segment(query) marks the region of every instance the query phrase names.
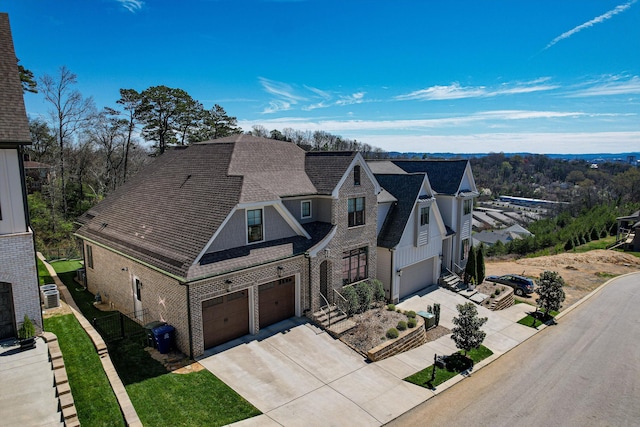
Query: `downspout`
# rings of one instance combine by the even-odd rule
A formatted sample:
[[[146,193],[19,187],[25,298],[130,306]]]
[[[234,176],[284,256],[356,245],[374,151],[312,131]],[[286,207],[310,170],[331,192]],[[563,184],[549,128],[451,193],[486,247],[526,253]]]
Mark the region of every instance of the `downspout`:
[[[309,306],[304,311],[308,312],[313,310],[312,309],[312,290],[311,269],[311,258],[309,252],[305,252],[304,255],[308,260],[308,276],[309,298]]]
[[[24,149],[22,145],[18,145],[17,148],[18,161],[23,198],[23,205],[25,220],[25,232],[30,231],[30,217],[26,184],[26,178],[24,164],[23,151]],[[35,233],[32,229],[32,242],[34,250],[34,260],[36,268],[36,285],[39,294],[39,276],[37,266],[38,259],[37,255]],[[42,310],[38,310],[39,316],[39,324],[44,331],[44,323],[42,314]]]
[[[188,324],[188,328],[189,334],[188,333],[189,341],[189,358],[193,360],[193,344],[192,329],[191,308],[190,291],[190,287],[188,283],[182,283],[182,285],[186,287],[187,307]]]
[[[390,248],[389,250],[391,254],[391,261],[390,282],[390,287],[389,302],[393,302],[393,290],[394,286],[395,270],[395,248]]]

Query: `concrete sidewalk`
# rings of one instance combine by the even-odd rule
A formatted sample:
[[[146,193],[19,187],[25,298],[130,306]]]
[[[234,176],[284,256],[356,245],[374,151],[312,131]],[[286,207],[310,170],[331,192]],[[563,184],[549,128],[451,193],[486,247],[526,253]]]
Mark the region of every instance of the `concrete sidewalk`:
[[[247,336],[210,351],[200,363],[262,411],[263,415],[234,424],[238,426],[338,426],[347,425],[378,426],[388,422],[439,393],[462,379],[461,375],[431,390],[408,383],[402,379],[431,365],[435,354],[448,355],[458,350],[448,335],[406,352],[375,363],[369,363],[359,354],[303,319],[291,319],[269,327],[256,337]],[[518,304],[498,313],[478,306],[479,315],[489,319],[483,328],[487,334],[484,344],[494,352],[493,356],[475,366],[475,370],[480,368],[535,334],[539,331],[516,323],[533,308],[526,304]],[[456,305],[467,302],[466,298],[444,289],[433,288],[426,293],[412,297],[397,306],[404,310],[423,310],[437,302],[441,304],[441,325],[451,329],[453,317],[457,315]]]

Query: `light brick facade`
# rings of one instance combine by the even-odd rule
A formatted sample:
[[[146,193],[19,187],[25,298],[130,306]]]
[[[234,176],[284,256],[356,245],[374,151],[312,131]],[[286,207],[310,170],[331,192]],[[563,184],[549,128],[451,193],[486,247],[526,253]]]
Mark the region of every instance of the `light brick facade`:
[[[0,235],[0,282],[11,284],[14,305],[15,327],[19,327],[23,320],[25,314],[31,318],[38,329],[42,330],[41,310],[38,283],[38,278],[33,241],[33,236],[31,232]]]

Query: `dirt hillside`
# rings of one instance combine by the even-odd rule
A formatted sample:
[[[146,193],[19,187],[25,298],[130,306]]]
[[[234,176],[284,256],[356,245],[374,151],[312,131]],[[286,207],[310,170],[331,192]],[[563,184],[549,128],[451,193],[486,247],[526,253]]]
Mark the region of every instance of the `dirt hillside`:
[[[532,258],[524,258],[513,260],[495,260],[487,259],[486,264],[486,275],[520,274],[537,279],[542,272],[546,270],[556,271],[562,276],[566,283],[565,292],[567,297],[562,307],[566,308],[600,285],[613,277],[628,273],[640,271],[640,258],[621,252],[605,250],[595,250],[584,253],[566,253],[557,255]],[[528,299],[534,302],[537,297],[535,294]]]

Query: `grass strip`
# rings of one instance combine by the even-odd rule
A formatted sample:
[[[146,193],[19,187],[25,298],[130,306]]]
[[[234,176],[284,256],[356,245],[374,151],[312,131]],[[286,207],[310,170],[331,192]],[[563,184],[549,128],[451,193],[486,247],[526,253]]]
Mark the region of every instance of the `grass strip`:
[[[261,414],[260,412],[220,380],[208,371],[204,370],[198,372],[183,374],[174,374],[170,373],[125,386],[143,424],[147,426],[222,426]]]
[[[54,282],[43,262],[38,258],[37,259],[37,267],[39,279],[39,285],[49,284],[53,284]]]
[[[404,379],[405,381],[427,388],[433,388],[441,384],[472,367],[477,363],[492,355],[492,351],[486,347],[481,345],[481,346],[468,352],[466,358],[461,351],[446,357],[446,368],[436,368],[435,380],[431,381],[433,370],[433,365],[426,368]]]
[[[99,357],[91,341],[77,320],[72,314],[44,318],[44,326],[46,330],[56,334],[62,353],[79,420],[83,426],[121,426],[125,425],[118,403],[103,368]]]
[[[553,321],[553,318],[559,313],[556,311],[551,311],[550,315],[537,311],[538,312],[533,312],[518,321],[517,323],[523,325],[534,328],[536,328],[541,325]]]

